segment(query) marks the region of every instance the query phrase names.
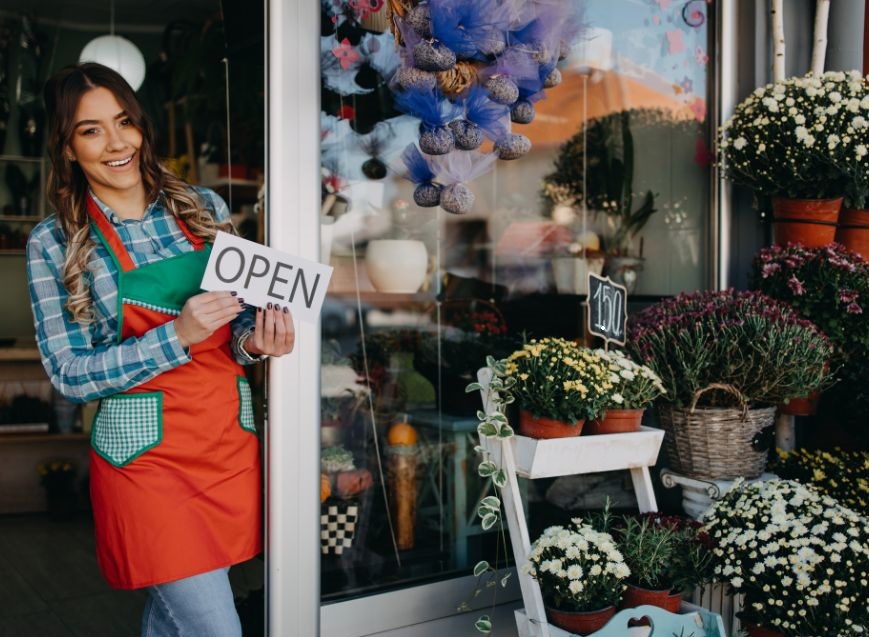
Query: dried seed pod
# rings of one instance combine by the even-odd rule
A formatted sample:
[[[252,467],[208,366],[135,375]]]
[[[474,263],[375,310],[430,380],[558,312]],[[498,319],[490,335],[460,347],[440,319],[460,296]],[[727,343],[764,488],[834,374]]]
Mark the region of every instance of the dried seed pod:
[[[450,70],[456,65],[456,56],[453,51],[436,41],[424,41],[418,43],[413,49],[413,55],[414,65],[421,70],[434,72]]]
[[[544,88],[551,88],[556,86],[560,84],[562,80],[562,75],[559,69],[553,67],[553,70],[548,74],[544,80],[543,84]]]
[[[510,133],[496,143],[495,148],[499,158],[503,160],[511,160],[516,159],[528,153],[531,148],[531,143],[528,137],[520,134]]]
[[[515,104],[511,110],[511,121],[522,124],[527,124],[534,120],[535,114],[535,107],[530,101],[524,100],[520,100]]]
[[[455,139],[451,130],[445,126],[430,128],[423,131],[420,137],[419,144],[420,149],[425,153],[431,155],[442,155],[448,153],[455,148]]]
[[[404,17],[405,22],[421,37],[429,40],[432,36],[432,26],[429,8],[426,4],[421,4],[412,8]]]
[[[485,88],[489,91],[490,99],[498,104],[509,105],[513,104],[519,98],[519,90],[517,86],[508,76],[497,75],[488,79],[484,84]]]
[[[437,78],[435,74],[428,71],[424,71],[415,67],[401,67],[396,71],[395,80],[403,90],[409,90],[430,91],[434,89],[437,83]]]
[[[430,182],[426,182],[418,185],[414,190],[413,195],[414,202],[421,207],[436,207],[440,202],[442,188],[440,186]]]
[[[474,193],[466,186],[460,182],[446,187],[441,193],[440,200],[440,206],[446,211],[455,214],[464,214],[468,212],[472,209],[475,199]]]
[[[448,125],[454,136],[456,148],[463,150],[474,150],[481,146],[484,140],[484,135],[482,129],[474,123],[467,120],[455,120]]]

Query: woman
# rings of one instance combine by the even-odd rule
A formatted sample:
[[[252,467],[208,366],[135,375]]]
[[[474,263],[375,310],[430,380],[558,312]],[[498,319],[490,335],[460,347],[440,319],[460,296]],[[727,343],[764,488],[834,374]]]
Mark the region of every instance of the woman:
[[[102,400],[93,424],[90,481],[99,567],[112,587],[150,590],[142,622],[142,636],[239,637],[241,630],[228,581],[228,568],[261,552],[261,469],[248,385],[241,365],[291,352],[294,342],[293,320],[287,308],[246,309],[243,300],[228,292],[201,292],[199,286],[216,231],[231,231],[227,207],[214,192],[186,185],[156,161],[152,129],[130,87],[117,73],[99,64],[87,63],[61,69],[45,86],[45,102],[50,119],[48,196],[56,212],[34,228],[27,245],[28,276],[38,344],[44,365],[54,386],[71,401]]]

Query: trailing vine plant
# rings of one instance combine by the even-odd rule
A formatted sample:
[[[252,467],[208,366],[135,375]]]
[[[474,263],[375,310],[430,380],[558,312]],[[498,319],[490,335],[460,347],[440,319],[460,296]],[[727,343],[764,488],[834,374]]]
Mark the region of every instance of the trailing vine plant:
[[[494,439],[502,444],[514,435],[506,414],[508,406],[516,400],[512,391],[517,379],[508,375],[506,360],[498,360],[491,356],[486,357],[486,367],[491,373],[491,379],[487,387],[478,382],[470,383],[465,392],[489,391],[488,409],[477,411],[478,424],[477,431],[480,443],[485,439]],[[509,572],[503,575],[499,574],[499,562],[502,549],[506,560],[508,554],[506,538],[501,510],[501,499],[493,494],[481,499],[477,507],[477,514],[484,532],[498,525],[498,535],[494,566],[486,560],[479,561],[472,571],[478,582],[472,597],[476,597],[486,588],[493,588],[492,609],[495,605],[498,586],[506,588],[510,576]],[[506,472],[493,461],[491,451],[481,444],[477,444],[474,450],[483,457],[477,469],[480,477],[491,481],[492,491],[499,494],[508,482]],[[490,615],[481,615],[474,624],[480,633],[489,634],[493,628]],[[470,610],[468,603],[464,602],[458,607],[460,611]]]

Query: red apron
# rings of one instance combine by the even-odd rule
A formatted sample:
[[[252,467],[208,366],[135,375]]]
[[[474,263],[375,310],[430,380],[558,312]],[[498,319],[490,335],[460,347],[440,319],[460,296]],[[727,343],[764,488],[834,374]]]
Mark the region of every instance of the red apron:
[[[172,581],[246,561],[261,551],[261,466],[249,388],[242,366],[235,362],[230,348],[231,330],[227,324],[206,340],[190,347],[192,360],[127,391],[103,398],[93,423],[90,471],[90,490],[94,515],[99,569],[114,588],[133,589]],[[142,336],[147,331],[176,318],[188,297],[197,294],[210,249],[176,217],[177,224],[194,246],[194,250],[137,268],[108,219],[89,196],[88,210],[92,223],[118,268],[119,341]]]

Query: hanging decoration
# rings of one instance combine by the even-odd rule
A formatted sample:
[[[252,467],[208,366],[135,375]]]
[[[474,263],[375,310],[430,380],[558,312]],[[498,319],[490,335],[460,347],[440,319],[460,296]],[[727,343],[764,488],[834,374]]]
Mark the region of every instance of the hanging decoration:
[[[397,109],[421,120],[417,149],[406,149],[402,157],[407,178],[416,184],[414,199],[420,206],[439,206],[455,214],[467,213],[473,205],[473,193],[464,184],[490,169],[495,159],[514,160],[528,153],[532,145],[529,138],[512,130],[512,124],[529,124],[535,117],[534,103],[545,97],[544,89],[556,86],[562,79],[556,63],[567,55],[579,29],[569,2],[520,2],[513,0],[386,0],[401,61],[390,82]],[[493,142],[491,153],[478,152],[486,138]]]

